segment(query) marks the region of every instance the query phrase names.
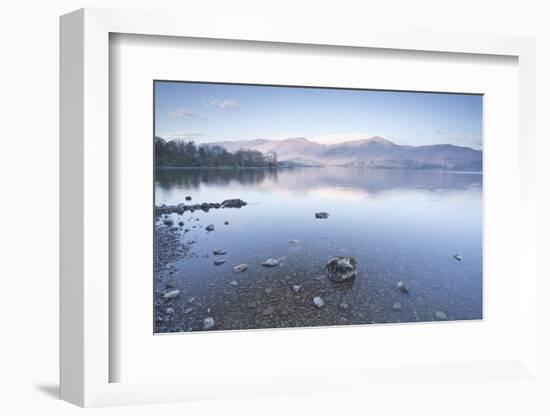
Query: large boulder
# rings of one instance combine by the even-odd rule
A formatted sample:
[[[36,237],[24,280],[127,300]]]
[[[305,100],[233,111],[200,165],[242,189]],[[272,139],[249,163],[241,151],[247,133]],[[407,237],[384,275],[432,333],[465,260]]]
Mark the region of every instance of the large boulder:
[[[333,258],[326,264],[325,269],[328,275],[329,280],[338,283],[354,279],[357,273],[357,260],[353,257],[337,256]]]

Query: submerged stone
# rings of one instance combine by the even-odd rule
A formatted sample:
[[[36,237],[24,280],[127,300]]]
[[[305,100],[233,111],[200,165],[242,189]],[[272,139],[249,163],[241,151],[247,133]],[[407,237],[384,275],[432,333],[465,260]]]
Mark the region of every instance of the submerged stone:
[[[209,330],[215,327],[215,322],[213,318],[212,317],[208,317],[203,319],[203,330]]]
[[[434,314],[436,318],[436,319],[441,320],[446,320],[447,318],[447,314],[444,312],[440,311],[436,311]]]
[[[239,264],[233,268],[235,272],[242,272],[246,271],[248,267],[247,264]]]
[[[262,265],[262,266],[267,267],[275,267],[280,265],[280,261],[277,259],[271,258],[269,258],[263,262]]]
[[[172,299],[177,297],[180,295],[180,291],[176,289],[168,292],[163,295],[163,298],[166,299]]]
[[[262,311],[262,315],[267,316],[272,315],[274,312],[274,308],[270,305],[263,309]]]
[[[324,300],[321,297],[317,296],[313,298],[313,304],[318,308],[320,308],[324,306],[325,304]]]

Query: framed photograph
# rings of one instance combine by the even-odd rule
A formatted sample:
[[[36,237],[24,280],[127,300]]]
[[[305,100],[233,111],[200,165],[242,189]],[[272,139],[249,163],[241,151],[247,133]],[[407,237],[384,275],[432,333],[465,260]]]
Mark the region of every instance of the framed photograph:
[[[181,26],[178,15],[86,9],[61,17],[61,397],[83,407],[278,394],[376,388],[398,377],[402,389],[413,383],[503,381],[536,383],[535,222],[533,203],[535,86],[533,38],[474,34],[366,32],[359,37],[322,31],[280,30],[270,23],[236,35],[228,24],[209,28],[194,22]]]
[[[155,107],[155,333],[369,324],[482,319],[482,209],[483,157],[482,142],[483,96],[479,94],[439,93],[169,81],[154,81]],[[363,132],[370,129],[380,135]]]

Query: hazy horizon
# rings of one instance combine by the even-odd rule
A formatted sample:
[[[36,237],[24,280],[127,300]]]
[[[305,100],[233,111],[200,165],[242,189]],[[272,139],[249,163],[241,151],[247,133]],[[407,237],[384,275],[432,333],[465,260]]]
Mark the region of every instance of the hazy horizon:
[[[253,139],[236,139],[205,141],[203,141],[197,144],[204,145],[215,144],[225,142],[243,142],[247,141],[250,142],[260,140],[276,142],[280,142],[290,140],[304,139],[310,142],[326,145],[336,145],[357,142],[366,141],[372,139],[380,138],[391,142],[398,145],[402,145],[394,141],[378,135],[374,136],[345,140],[329,143],[324,143],[313,140],[307,137],[291,137],[271,139],[267,139],[260,137]],[[192,137],[176,137],[178,138],[158,136],[159,137],[166,140],[187,141],[191,141],[198,142]],[[444,145],[449,144],[461,147],[466,147],[481,151],[483,149],[470,146],[444,142],[439,143],[432,143],[429,145]],[[421,144],[411,146],[426,146]]]
[[[304,138],[310,141],[328,145],[380,137],[397,144],[418,146],[440,144],[449,144],[482,150],[482,95],[417,92],[405,92],[327,88],[295,87],[155,81],[155,135],[168,140],[192,140],[198,144],[226,141],[269,140],[284,140],[294,138]]]

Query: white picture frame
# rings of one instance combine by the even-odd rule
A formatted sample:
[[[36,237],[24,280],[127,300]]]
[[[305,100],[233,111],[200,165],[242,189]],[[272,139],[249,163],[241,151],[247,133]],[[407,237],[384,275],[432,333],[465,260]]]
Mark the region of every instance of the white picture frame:
[[[110,190],[109,119],[109,36],[115,33],[143,35],[273,42],[285,44],[330,45],[337,47],[374,48],[462,54],[503,55],[518,58],[519,71],[519,199],[517,273],[522,273],[517,295],[519,330],[517,356],[505,361],[468,363],[458,366],[452,363],[416,368],[416,380],[432,379],[437,375],[446,379],[478,382],[483,379],[470,376],[476,371],[518,381],[536,377],[537,322],[536,317],[536,228],[534,187],[535,163],[535,43],[534,38],[502,35],[354,30],[331,33],[313,26],[306,31],[287,29],[265,22],[250,22],[249,26],[239,25],[238,31],[228,22],[218,21],[212,26],[176,14],[98,9],[82,9],[61,17],[61,351],[61,398],[84,407],[191,400],[198,398],[231,397],[271,394],[332,391],[347,387],[338,380],[351,378],[356,386],[388,382],[396,373],[397,369],[383,368],[368,371],[343,369],[325,381],[319,381],[315,374],[284,374],[263,379],[237,382],[228,374],[220,374],[219,380],[150,381],[137,383],[111,382],[109,367],[116,358],[110,348],[110,270]]]

